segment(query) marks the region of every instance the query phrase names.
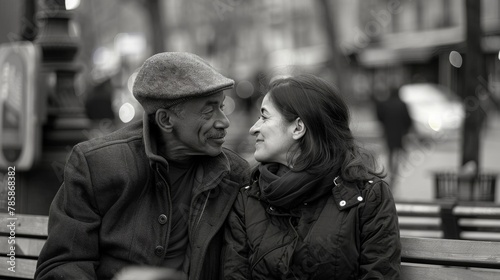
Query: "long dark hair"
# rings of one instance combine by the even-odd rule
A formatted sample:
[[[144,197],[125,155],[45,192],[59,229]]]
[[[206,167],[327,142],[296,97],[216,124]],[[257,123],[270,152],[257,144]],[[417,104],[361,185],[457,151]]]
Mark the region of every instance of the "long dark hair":
[[[298,118],[303,121],[307,130],[305,135],[298,141],[298,145],[292,147],[288,158],[289,162],[293,159],[293,171],[305,171],[318,174],[324,174],[328,172],[339,172],[342,179],[351,182],[359,180],[369,180],[376,176],[384,177],[383,170],[379,172],[375,169],[377,165],[373,156],[357,144],[349,127],[350,113],[347,105],[338,92],[336,87],[322,79],[312,75],[300,75],[292,77],[277,79],[271,83],[268,94],[271,101],[287,121],[292,122]]]

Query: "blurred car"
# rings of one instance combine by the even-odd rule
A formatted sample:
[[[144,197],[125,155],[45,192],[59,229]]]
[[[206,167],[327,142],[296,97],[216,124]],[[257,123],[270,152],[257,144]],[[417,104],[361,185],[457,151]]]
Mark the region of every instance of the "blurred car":
[[[445,87],[429,83],[420,83],[418,84],[408,84],[401,87],[399,91],[400,98],[407,104],[409,110],[410,116],[413,120],[416,131],[421,137],[439,139],[457,138],[460,134],[460,129],[462,125],[465,114],[463,104],[456,95]]]

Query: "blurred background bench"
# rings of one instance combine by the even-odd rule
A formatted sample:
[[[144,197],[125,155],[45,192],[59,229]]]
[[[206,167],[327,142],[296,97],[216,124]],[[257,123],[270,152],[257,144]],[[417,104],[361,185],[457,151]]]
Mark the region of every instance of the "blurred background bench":
[[[480,202],[457,202],[437,201],[435,202],[397,202],[396,207],[398,215],[401,236],[416,237],[444,238],[449,239],[486,240],[493,241],[500,241],[500,205],[492,203]]]

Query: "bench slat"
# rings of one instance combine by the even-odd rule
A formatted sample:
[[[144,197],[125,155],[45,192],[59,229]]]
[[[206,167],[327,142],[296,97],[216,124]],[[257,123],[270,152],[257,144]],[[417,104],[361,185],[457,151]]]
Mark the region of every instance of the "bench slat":
[[[400,236],[405,237],[416,237],[435,238],[443,238],[443,233],[442,231],[438,231],[428,230],[430,231],[422,230],[414,230],[404,229],[400,229]]]
[[[431,204],[423,203],[414,204],[412,203],[396,203],[396,208],[399,216],[407,216],[430,217],[439,217],[440,213],[440,206]]]
[[[12,272],[7,269],[11,266],[6,262],[10,259],[7,257],[3,257],[3,255],[0,259],[0,263],[3,263],[0,266],[0,275],[3,276],[18,278],[23,279],[33,279],[34,277],[36,266],[37,260],[20,259],[16,258],[15,263],[15,272]]]
[[[500,272],[496,271],[480,270],[474,270],[462,268],[454,267],[426,266],[416,266],[405,264],[403,262],[401,269],[402,274],[404,280],[469,280],[473,279],[490,280],[498,280]]]
[[[487,232],[467,231],[462,231],[460,234],[460,238],[466,240],[472,240],[491,241],[496,241],[496,242],[500,241],[500,236],[498,233],[494,232]]]
[[[472,267],[493,268],[500,269],[500,242],[488,242],[486,241],[478,242],[463,240],[431,239],[433,238],[415,238],[401,237],[402,247],[402,261],[407,262],[427,264],[450,265]]]
[[[488,227],[500,229],[500,220],[484,219],[460,218],[458,222],[459,225],[465,227],[465,226],[484,227]]]
[[[15,241],[15,245],[8,244],[8,237],[0,236],[0,254],[3,255],[7,254],[10,247],[15,246],[16,257],[19,256],[38,257],[42,248],[46,241],[41,239],[32,239],[20,237],[16,237]]]
[[[498,206],[493,207],[471,206],[465,206],[457,205],[453,210],[453,214],[459,216],[472,216],[481,217],[500,218],[500,207]]]
[[[4,220],[6,224],[0,227],[0,232],[3,235],[8,235],[10,231],[9,227],[5,226],[11,221],[15,222],[16,226],[15,230],[16,236],[21,235],[27,235],[47,237],[48,233],[47,225],[48,223],[48,216],[42,216],[23,214],[17,214],[14,216],[10,216],[5,213],[0,213],[0,220]],[[10,220],[10,218],[16,218],[16,220]]]

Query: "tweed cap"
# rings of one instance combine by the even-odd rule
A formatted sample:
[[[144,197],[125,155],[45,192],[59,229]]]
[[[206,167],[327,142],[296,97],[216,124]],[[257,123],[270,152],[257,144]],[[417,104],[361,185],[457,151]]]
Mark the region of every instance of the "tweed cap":
[[[133,88],[133,95],[143,107],[146,113],[150,114],[161,108],[168,108],[175,105],[196,97],[204,97],[234,87],[234,80],[227,78],[218,72],[204,60],[198,56],[190,53],[178,52],[165,52],[154,55],[146,60],[139,71],[136,77]]]

